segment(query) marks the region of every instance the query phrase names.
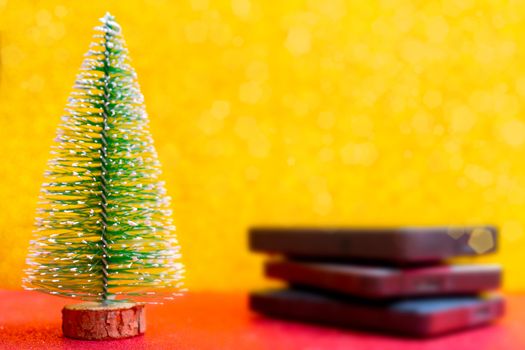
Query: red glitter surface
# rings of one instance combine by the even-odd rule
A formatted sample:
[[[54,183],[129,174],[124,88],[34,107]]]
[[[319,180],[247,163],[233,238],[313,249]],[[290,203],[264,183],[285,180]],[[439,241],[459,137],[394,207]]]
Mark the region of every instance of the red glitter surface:
[[[266,349],[298,349],[319,350],[324,349],[413,350],[510,349],[525,349],[525,295],[507,295],[507,315],[493,325],[426,340],[415,340],[355,331],[271,319],[248,311],[246,293],[191,293],[165,305],[147,305],[147,330],[145,336],[115,341],[80,341],[63,338],[61,330],[61,308],[71,300],[25,291],[0,291],[0,349],[199,349],[247,349],[251,350]]]

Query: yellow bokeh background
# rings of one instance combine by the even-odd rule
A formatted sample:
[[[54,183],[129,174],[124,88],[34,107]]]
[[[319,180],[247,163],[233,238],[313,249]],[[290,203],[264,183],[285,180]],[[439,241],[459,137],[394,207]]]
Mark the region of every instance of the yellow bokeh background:
[[[397,1],[311,0],[307,1],[203,0],[173,1],[30,1],[0,0],[0,288],[19,288],[38,193],[54,135],[68,95],[98,19],[110,10],[121,24],[145,98],[168,189],[173,198],[176,222],[188,273],[187,284],[190,289],[242,289],[265,285],[260,269],[262,257],[247,252],[246,228],[255,224],[297,225],[389,225],[494,223],[501,228],[500,254],[485,259],[505,264],[505,290],[525,290],[525,275],[521,270],[525,261],[525,116],[525,2],[457,0]]]

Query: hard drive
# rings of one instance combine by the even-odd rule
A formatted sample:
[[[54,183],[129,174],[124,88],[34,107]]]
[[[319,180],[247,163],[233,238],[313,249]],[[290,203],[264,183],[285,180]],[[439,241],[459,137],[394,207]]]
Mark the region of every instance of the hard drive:
[[[430,337],[463,329],[487,324],[501,316],[504,310],[504,303],[502,298],[496,295],[481,297],[474,296],[429,298],[408,300],[375,302],[359,300],[338,296],[321,294],[297,290],[277,290],[273,291],[251,293],[249,301],[252,310],[272,317],[331,325],[396,333],[401,335],[417,337]]]
[[[293,285],[306,286],[366,298],[375,299],[462,294],[470,294],[500,288],[502,276],[501,267],[495,264],[443,265],[404,268],[368,266],[350,264],[296,261],[284,261],[279,260],[265,262],[265,276],[284,280]]]
[[[377,261],[399,264],[426,263],[438,261],[453,257],[490,253],[496,251],[497,245],[497,228],[490,226],[478,226],[474,227],[416,227],[394,228],[265,228],[251,228],[249,236],[249,244],[252,251],[280,254],[290,257],[320,259],[327,259]]]

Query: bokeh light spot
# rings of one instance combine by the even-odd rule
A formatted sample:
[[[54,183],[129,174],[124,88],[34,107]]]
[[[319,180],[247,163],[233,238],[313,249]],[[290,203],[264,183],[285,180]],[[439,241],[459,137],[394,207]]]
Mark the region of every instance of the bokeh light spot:
[[[249,17],[250,16],[251,8],[251,4],[250,0],[232,0],[232,9],[234,14],[239,17],[244,19]]]
[[[441,42],[445,39],[447,35],[449,30],[447,21],[441,16],[436,16],[426,20],[426,33],[429,39],[436,42]]]
[[[525,140],[525,124],[523,121],[516,119],[506,120],[500,127],[499,130],[501,139],[506,143],[511,146],[515,147],[519,147],[523,145]]]
[[[341,158],[344,164],[353,165],[359,165],[370,166],[375,162],[378,157],[378,152],[374,144],[370,143],[350,143],[341,148],[340,152]]]
[[[193,21],[186,25],[184,29],[185,29],[185,33],[187,41],[191,43],[201,43],[207,40],[208,28],[206,22],[202,21]]]
[[[465,105],[461,105],[453,109],[451,115],[451,128],[452,132],[466,132],[470,130],[476,122],[476,116],[470,108]]]
[[[311,35],[309,29],[305,27],[301,26],[297,26],[289,29],[285,43],[285,47],[294,55],[299,56],[309,52],[311,47]]]
[[[468,243],[469,245],[476,253],[481,254],[486,252],[490,250],[494,247],[494,242],[492,232],[489,230],[481,228],[475,228],[471,233]]]
[[[448,235],[455,239],[458,239],[463,236],[466,232],[467,231],[463,228],[459,227],[452,227],[448,229]]]

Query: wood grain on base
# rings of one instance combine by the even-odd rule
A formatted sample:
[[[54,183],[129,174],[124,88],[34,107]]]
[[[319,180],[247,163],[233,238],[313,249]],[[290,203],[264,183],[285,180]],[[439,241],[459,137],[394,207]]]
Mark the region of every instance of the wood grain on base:
[[[83,303],[64,306],[62,313],[62,329],[65,337],[77,339],[90,340],[118,339],[131,337],[144,334],[146,327],[144,304],[126,303],[114,303],[106,305],[99,303]]]

